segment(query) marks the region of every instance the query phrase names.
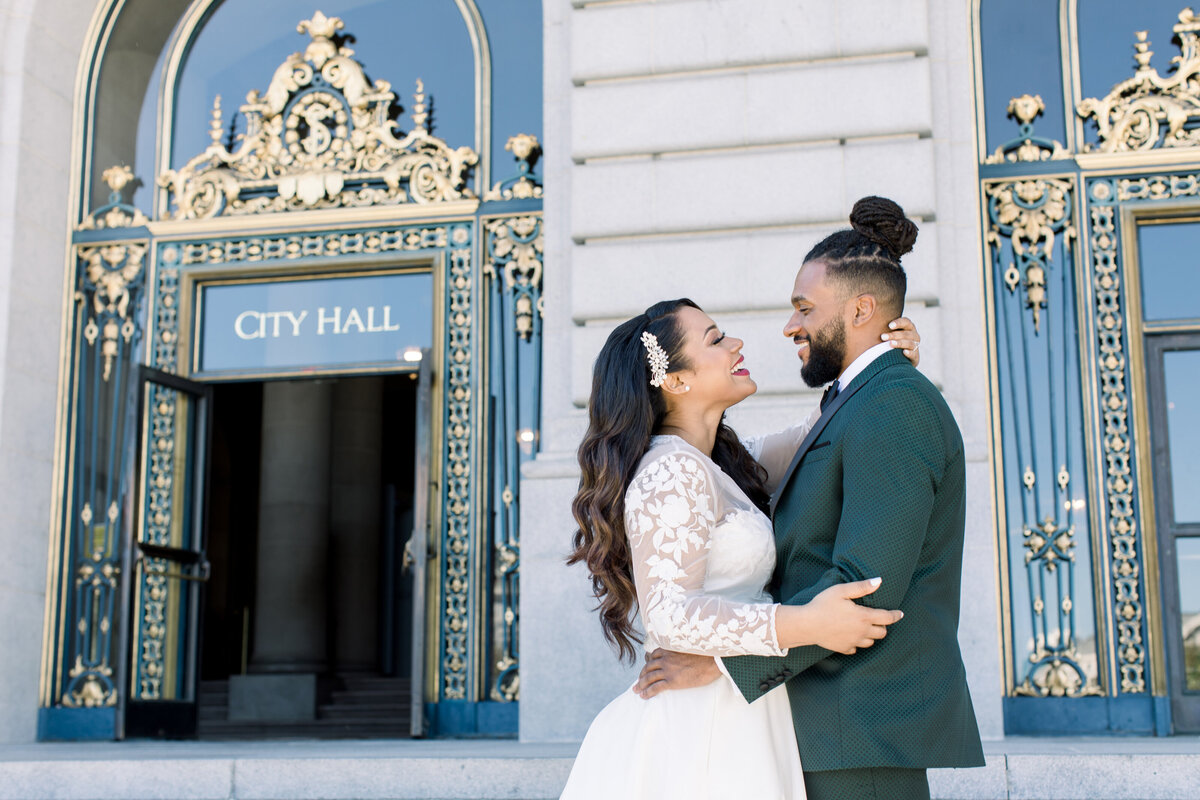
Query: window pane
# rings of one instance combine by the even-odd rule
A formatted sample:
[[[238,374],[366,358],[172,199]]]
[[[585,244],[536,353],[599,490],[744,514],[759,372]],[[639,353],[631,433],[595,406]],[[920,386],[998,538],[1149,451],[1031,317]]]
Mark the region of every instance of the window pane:
[[[104,170],[115,165],[129,165],[138,179],[124,190],[124,197],[148,216],[152,214],[155,179],[155,117],[164,46],[176,22],[189,4],[189,0],[126,0],[105,47],[96,94],[95,114],[91,119],[93,142],[89,165],[90,193],[84,212],[93,211],[108,203],[111,190],[101,177]]]
[[[416,79],[422,78],[431,108],[431,131],[452,146],[475,146],[474,56],[465,22],[453,0],[327,0],[319,6],[324,14],[341,18],[355,59],[364,65],[370,80],[388,80],[400,106],[409,113]],[[304,50],[311,37],[296,30],[298,22],[312,16],[314,7],[287,0],[228,0],[213,13],[191,47],[178,89],[172,167],[177,169],[208,146],[213,97],[222,97],[223,125],[235,135],[245,132],[239,109],[250,89],[265,92],[273,74],[290,53]],[[411,120],[404,116],[401,127],[407,130]]]
[[[1177,542],[1177,561],[1179,578],[1180,608],[1186,691],[1200,690],[1200,538],[1179,538]]]
[[[1163,352],[1167,415],[1167,426],[1174,519],[1176,524],[1200,522],[1200,493],[1198,483],[1200,472],[1200,350],[1181,350]]]
[[[1194,318],[1200,317],[1200,305],[1196,299],[1200,294],[1200,222],[1179,222],[1167,224],[1142,224],[1138,229],[1139,262],[1141,277],[1143,316],[1148,321]]]
[[[1153,53],[1150,64],[1164,76],[1172,69],[1171,58],[1179,54],[1178,47],[1172,43],[1172,27],[1177,23],[1180,10],[1187,4],[1172,0],[1141,0],[1137,3],[1130,3],[1125,0],[1089,0],[1080,4],[1077,13],[1080,53],[1081,85],[1083,97],[1105,97],[1116,84],[1132,77],[1137,66],[1134,60],[1135,31],[1147,31]]]
[[[1018,123],[1007,118],[1007,107],[1011,98],[1026,94],[1039,95],[1045,103],[1045,111],[1034,123],[1035,135],[1061,142],[1065,141],[1065,125],[1058,11],[1057,3],[1048,3],[1043,0],[992,0],[982,3],[980,10],[981,55],[983,78],[986,139],[988,153],[1019,135]]]

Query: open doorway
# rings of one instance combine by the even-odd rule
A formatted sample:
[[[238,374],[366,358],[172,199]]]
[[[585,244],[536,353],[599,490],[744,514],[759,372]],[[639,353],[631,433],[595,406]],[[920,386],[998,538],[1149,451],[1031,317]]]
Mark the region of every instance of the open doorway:
[[[211,566],[202,619],[198,734],[201,738],[334,737],[408,737],[412,716],[413,576],[405,570],[404,547],[413,529],[416,445],[419,437],[418,384],[415,373],[379,376],[220,384],[214,387],[206,551]]]

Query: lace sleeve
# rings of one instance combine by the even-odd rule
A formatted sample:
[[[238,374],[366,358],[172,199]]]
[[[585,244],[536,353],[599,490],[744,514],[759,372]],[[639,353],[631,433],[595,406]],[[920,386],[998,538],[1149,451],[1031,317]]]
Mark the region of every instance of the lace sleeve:
[[[648,642],[674,651],[716,656],[749,654],[762,655],[782,655],[788,651],[779,647],[775,627],[776,604],[734,602],[703,590],[712,531],[715,523],[715,481],[708,468],[692,455],[677,452],[665,455],[643,467],[627,490],[625,502],[625,526],[631,541],[635,583]]]
[[[742,443],[750,454],[767,472],[766,488],[769,493],[773,493],[788,467],[799,446],[820,416],[819,408],[813,411],[806,420],[781,431],[761,436],[743,439]]]

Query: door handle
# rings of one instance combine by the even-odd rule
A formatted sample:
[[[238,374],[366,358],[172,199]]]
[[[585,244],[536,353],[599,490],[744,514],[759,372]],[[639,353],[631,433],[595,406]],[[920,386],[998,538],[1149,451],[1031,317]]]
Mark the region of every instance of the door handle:
[[[187,581],[206,582],[210,580],[211,574],[211,565],[209,561],[205,560],[200,561],[195,564],[196,573],[192,574],[178,570],[172,570],[150,566],[145,556],[140,556],[134,564],[141,564],[145,574],[162,576],[168,578],[174,578]]]

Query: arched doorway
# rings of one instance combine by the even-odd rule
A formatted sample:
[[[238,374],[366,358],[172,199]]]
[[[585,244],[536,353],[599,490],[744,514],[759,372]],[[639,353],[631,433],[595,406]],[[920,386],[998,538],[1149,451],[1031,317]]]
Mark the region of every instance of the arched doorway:
[[[68,331],[57,521],[40,732],[41,738],[219,735],[515,733],[517,684],[518,466],[536,447],[540,358],[541,188],[534,173],[541,97],[517,76],[541,63],[494,60],[488,34],[511,56],[519,31],[497,7],[489,30],[487,3],[400,4],[349,0],[328,5],[342,13],[294,19],[294,4],[204,1],[137,18],[133,2],[102,8],[96,20],[97,67],[83,103],[84,176],[98,170],[101,156],[157,167],[151,182],[123,164],[102,171],[108,198],[83,181],[86,208],[73,235],[78,299]],[[166,44],[156,60],[130,58],[147,78],[135,127],[129,123],[142,84],[109,81],[118,59],[103,46],[150,27]],[[430,70],[402,94],[355,50],[387,54],[378,34],[389,23],[431,39],[383,67]],[[490,182],[493,106],[532,109],[529,128],[503,140],[516,159],[509,180]],[[251,31],[256,50],[230,47]],[[505,89],[491,87],[492,72],[506,76]],[[247,99],[231,105],[224,87]]]

